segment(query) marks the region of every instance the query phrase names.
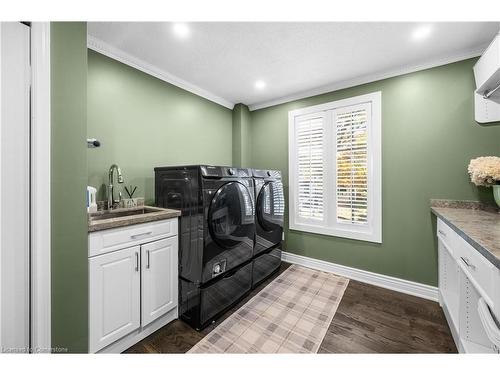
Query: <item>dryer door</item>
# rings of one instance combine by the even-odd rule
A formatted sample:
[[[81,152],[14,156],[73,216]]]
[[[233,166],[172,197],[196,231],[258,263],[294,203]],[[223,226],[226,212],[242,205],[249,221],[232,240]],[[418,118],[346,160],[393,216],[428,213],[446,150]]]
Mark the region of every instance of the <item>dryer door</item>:
[[[252,197],[247,187],[241,183],[233,181],[226,184],[219,188],[212,200],[208,214],[208,223],[211,236],[214,241],[221,247],[227,249],[233,248],[242,242],[246,242],[253,238],[254,230],[254,219],[253,202]]]
[[[284,199],[283,186],[281,181],[267,181],[262,187],[257,198],[256,213],[260,225],[266,232],[281,231],[283,227],[284,219],[285,202]]]

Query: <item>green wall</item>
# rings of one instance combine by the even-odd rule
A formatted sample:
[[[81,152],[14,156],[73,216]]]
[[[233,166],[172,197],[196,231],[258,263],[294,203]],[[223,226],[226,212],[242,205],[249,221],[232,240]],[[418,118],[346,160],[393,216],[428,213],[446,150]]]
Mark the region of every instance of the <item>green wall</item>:
[[[88,282],[87,265],[87,218],[85,204],[86,185],[87,181],[86,132],[87,41],[86,23],[68,23],[56,22],[51,24],[51,238],[52,244],[51,271],[52,293],[52,347],[65,348],[71,352],[87,352],[88,313],[87,308]]]
[[[233,130],[232,139],[232,165],[239,167],[251,167],[251,132],[250,113],[249,108],[245,105],[240,103],[235,105],[233,109],[232,124],[232,132]]]
[[[88,54],[88,117],[87,136],[101,140],[101,148],[88,149],[88,184],[99,189],[99,199],[105,199],[109,168],[114,162],[121,167],[125,184],[139,186],[135,196],[145,196],[148,202],[154,201],[154,166],[192,164],[209,164],[230,165],[232,161],[232,111],[226,108],[90,50]]]
[[[473,97],[474,83],[472,69],[475,59],[465,61],[291,102],[268,108],[251,112],[251,145],[252,163],[254,167],[279,169],[283,171],[288,198],[288,111],[295,109],[377,91],[382,91],[382,120],[383,244],[378,244],[287,230],[285,248],[290,252],[366,270],[432,285],[437,285],[437,254],[433,226],[435,222],[429,210],[429,200],[433,198],[491,200],[491,190],[480,191],[468,181],[467,166],[471,158],[483,155],[498,155],[500,151],[500,126],[481,126],[473,120]]]

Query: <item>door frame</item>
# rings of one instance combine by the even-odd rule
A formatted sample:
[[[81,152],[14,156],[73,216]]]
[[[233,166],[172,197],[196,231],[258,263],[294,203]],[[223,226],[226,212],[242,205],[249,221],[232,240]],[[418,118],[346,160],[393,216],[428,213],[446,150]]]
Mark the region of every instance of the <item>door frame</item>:
[[[22,138],[23,143],[26,143],[26,149],[22,148],[21,152],[29,154],[23,156],[23,165],[16,167],[15,173],[22,174],[28,185],[28,195],[22,194],[23,204],[28,211],[27,217],[23,219],[23,225],[26,225],[26,232],[20,233],[15,230],[13,231],[16,238],[22,236],[23,246],[25,242],[29,248],[27,254],[25,266],[22,277],[25,279],[28,295],[19,296],[10,290],[10,288],[2,288],[3,271],[8,268],[1,263],[5,260],[2,253],[0,257],[0,295],[0,329],[2,329],[2,304],[6,301],[4,298],[18,297],[23,299],[23,304],[27,303],[26,310],[26,314],[19,315],[19,319],[23,319],[23,326],[26,326],[28,338],[23,335],[23,347],[7,347],[7,352],[23,353],[28,350],[31,345],[31,323],[30,319],[31,311],[31,272],[30,268],[31,246],[31,196],[31,181],[30,168],[31,160],[29,160],[31,151],[31,122],[30,113],[31,107],[29,95],[31,88],[31,76],[32,70],[30,66],[31,44],[31,29],[29,25],[23,25],[19,22],[0,22],[0,49],[2,49],[4,26],[20,28],[25,34],[27,45],[25,46],[26,50],[26,65],[25,78],[27,82],[23,82],[23,94],[27,94],[22,104],[30,108],[24,108],[23,113],[27,118],[28,124],[28,131],[21,135],[17,134],[16,137]],[[2,122],[4,119],[0,115],[0,139],[5,139],[5,127]],[[0,200],[0,209],[2,213],[0,216],[0,224],[2,220],[8,219],[5,214],[5,209],[2,205],[2,200]],[[0,195],[2,192],[2,181],[8,177],[3,170],[0,173]],[[0,113],[3,113],[3,103],[2,99],[3,90],[0,90]],[[3,352],[5,343],[2,340],[2,335],[0,335],[0,341],[1,351]],[[3,235],[2,230],[11,230],[11,228],[4,228],[0,225],[0,238]],[[0,86],[4,86],[2,80],[5,76],[0,72]],[[0,150],[4,147],[6,143],[0,142]],[[0,57],[0,70],[3,62]],[[25,346],[25,339],[27,338],[27,346]],[[0,159],[3,157],[0,151]],[[27,136],[28,140],[23,138]]]
[[[31,122],[31,323],[31,348],[34,353],[51,352],[51,183],[51,109],[50,70],[50,22],[31,22],[31,51],[32,83]]]

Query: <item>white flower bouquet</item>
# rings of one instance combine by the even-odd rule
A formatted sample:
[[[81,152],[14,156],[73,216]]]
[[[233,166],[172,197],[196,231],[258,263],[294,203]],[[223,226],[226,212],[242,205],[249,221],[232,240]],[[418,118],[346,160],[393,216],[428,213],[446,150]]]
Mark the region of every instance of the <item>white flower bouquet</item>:
[[[484,157],[479,157],[471,160],[468,167],[468,172],[471,180],[475,185],[480,186],[489,186],[500,185],[500,158],[492,156],[488,156]]]

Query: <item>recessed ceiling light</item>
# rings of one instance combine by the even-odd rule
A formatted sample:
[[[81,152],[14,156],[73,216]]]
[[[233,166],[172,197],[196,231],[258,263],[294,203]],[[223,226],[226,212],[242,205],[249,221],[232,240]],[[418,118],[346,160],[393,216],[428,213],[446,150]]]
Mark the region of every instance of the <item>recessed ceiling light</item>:
[[[430,35],[432,31],[432,27],[429,25],[423,25],[418,27],[413,31],[412,35],[412,39],[416,41],[419,41],[425,39]]]
[[[173,30],[176,35],[181,38],[186,38],[188,35],[189,37],[190,31],[189,26],[185,23],[174,23],[173,28]]]
[[[255,87],[258,89],[262,89],[266,87],[266,83],[265,82],[261,80],[257,80],[255,83]]]

